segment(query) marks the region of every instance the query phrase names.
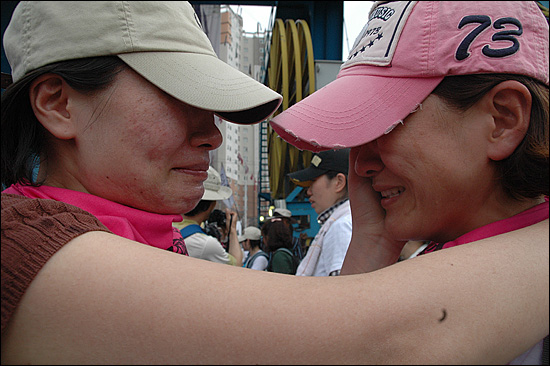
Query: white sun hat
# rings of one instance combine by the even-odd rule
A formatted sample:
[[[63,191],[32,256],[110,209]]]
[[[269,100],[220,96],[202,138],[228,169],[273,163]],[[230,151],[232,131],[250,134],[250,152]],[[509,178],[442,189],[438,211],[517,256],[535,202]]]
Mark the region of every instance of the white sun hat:
[[[220,175],[214,168],[210,166],[207,172],[208,176],[206,180],[203,184],[205,189],[202,199],[203,200],[215,201],[228,199],[232,194],[231,188],[222,185]]]

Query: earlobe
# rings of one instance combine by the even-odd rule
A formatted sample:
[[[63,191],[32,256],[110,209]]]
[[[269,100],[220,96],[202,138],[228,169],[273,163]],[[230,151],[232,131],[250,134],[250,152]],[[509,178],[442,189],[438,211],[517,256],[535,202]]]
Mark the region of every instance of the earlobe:
[[[489,109],[492,114],[494,123],[489,137],[488,156],[491,160],[499,161],[509,157],[515,150],[524,138],[529,126],[532,100],[532,96],[526,86],[519,82],[514,80],[509,80],[499,84],[492,89],[486,96],[489,105]]]
[[[39,121],[51,134],[60,139],[69,139],[74,138],[75,134],[74,122],[71,117],[68,107],[69,100],[68,89],[69,88],[65,81],[59,76],[54,74],[45,74],[35,79],[31,84],[29,90],[29,96],[31,105],[35,115]]]

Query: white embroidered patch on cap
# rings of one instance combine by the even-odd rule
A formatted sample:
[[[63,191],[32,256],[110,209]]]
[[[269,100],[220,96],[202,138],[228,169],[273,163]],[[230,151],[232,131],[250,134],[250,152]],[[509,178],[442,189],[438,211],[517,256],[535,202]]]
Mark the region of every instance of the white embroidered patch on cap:
[[[368,64],[380,66],[385,66],[391,63],[399,38],[416,1],[408,2],[383,2],[374,8],[369,15],[369,20],[357,38],[346,62],[342,65],[342,69],[359,64]]]
[[[318,167],[322,160],[318,155],[315,155],[312,159],[311,164],[315,166],[316,167]]]

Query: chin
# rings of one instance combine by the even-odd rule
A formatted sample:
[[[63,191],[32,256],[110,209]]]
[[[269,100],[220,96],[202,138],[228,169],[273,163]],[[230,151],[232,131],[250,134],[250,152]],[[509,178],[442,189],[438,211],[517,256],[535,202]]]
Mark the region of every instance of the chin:
[[[391,237],[395,240],[401,241],[416,240],[420,233],[418,230],[419,226],[412,223],[402,218],[393,220],[386,218],[385,222],[385,226],[386,230],[390,233]]]

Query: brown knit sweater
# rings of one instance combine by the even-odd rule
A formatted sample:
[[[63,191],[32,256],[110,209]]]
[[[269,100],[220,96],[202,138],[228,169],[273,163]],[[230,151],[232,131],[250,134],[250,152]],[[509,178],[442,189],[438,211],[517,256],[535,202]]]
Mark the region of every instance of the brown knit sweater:
[[[1,331],[3,332],[26,290],[39,271],[45,264],[62,246],[81,234],[91,231],[105,231],[110,232],[99,220],[89,213],[79,208],[58,201],[43,199],[32,199],[21,196],[1,193]]]

